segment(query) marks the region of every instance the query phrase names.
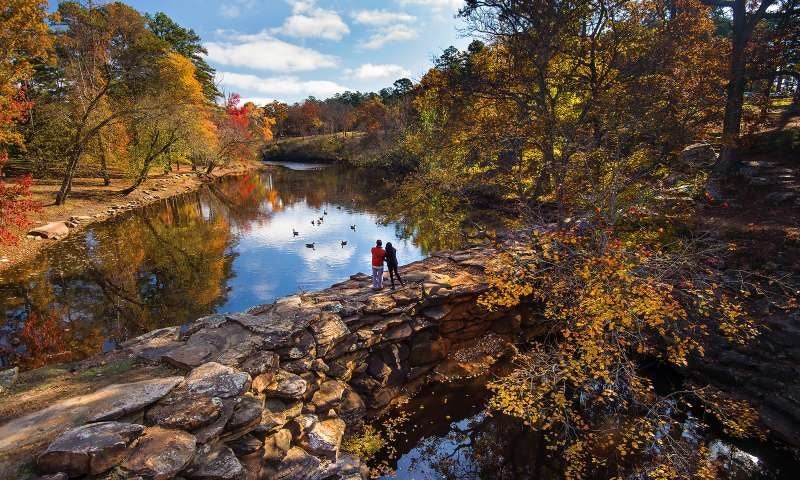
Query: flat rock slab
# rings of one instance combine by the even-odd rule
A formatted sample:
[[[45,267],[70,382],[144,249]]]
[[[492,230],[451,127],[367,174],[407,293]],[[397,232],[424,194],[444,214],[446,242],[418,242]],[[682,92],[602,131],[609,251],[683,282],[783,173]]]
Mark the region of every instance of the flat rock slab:
[[[66,222],[60,221],[55,222],[51,222],[41,226],[31,229],[28,233],[28,235],[36,236],[47,239],[59,239],[65,237],[69,234],[69,228]]]
[[[66,430],[89,422],[115,419],[142,409],[160,399],[182,381],[182,377],[176,376],[123,384],[111,385],[92,393],[64,400],[37,412],[10,421],[0,427],[0,478],[6,473],[5,468],[19,459],[21,451],[27,451],[51,441]]]
[[[314,423],[301,439],[301,444],[308,452],[324,456],[334,461],[337,461],[339,449],[346,427],[345,422],[339,418],[334,418]]]
[[[251,313],[228,315],[227,318],[258,334],[262,335],[265,340],[265,349],[271,349],[280,348],[290,345],[292,339],[297,333],[301,332],[317,319],[320,312],[316,309],[304,307],[292,302],[284,302],[251,310]]]
[[[274,376],[271,383],[265,388],[264,392],[268,397],[275,397],[285,399],[301,399],[305,393],[308,387],[307,383],[304,379],[297,375],[280,369]]]
[[[192,334],[185,343],[171,349],[162,355],[163,360],[179,368],[193,368],[208,362],[215,362],[227,365],[237,366],[254,351],[261,346],[264,340],[237,323],[231,322],[225,322],[223,317],[223,323],[217,325],[211,324]]]
[[[218,446],[206,455],[198,455],[185,474],[187,479],[194,480],[243,480],[245,477],[245,471],[242,465],[231,449],[225,446]]]
[[[311,455],[301,448],[292,446],[283,458],[277,471],[273,477],[274,480],[283,480],[316,479],[320,474],[319,469],[321,464],[321,460],[315,456]]]
[[[190,372],[185,381],[184,386],[188,391],[198,395],[202,395],[214,397],[227,398],[241,395],[249,388],[251,380],[249,374],[215,362],[209,362],[198,367]]]
[[[145,430],[128,457],[121,466],[130,473],[154,480],[166,480],[172,478],[187,467],[194,457],[196,450],[196,440],[194,436],[186,432],[179,430],[166,429],[161,427],[152,427]]]
[[[222,402],[220,398],[192,393],[182,389],[176,389],[149,409],[145,416],[148,424],[155,424],[167,428],[177,428],[187,430],[193,430],[215,421],[220,415],[222,411]]]
[[[115,422],[99,422],[72,429],[60,435],[37,459],[37,464],[40,470],[47,473],[65,472],[72,476],[100,474],[109,470],[123,461],[125,457],[127,448],[145,429],[143,425]]]

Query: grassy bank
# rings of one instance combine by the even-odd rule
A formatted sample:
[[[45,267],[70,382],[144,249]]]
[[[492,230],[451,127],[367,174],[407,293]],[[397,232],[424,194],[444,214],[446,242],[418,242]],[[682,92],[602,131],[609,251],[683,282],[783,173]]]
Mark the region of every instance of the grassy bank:
[[[209,175],[185,171],[152,176],[133,192],[127,195],[120,192],[130,184],[130,179],[123,176],[112,178],[110,184],[106,186],[101,178],[78,178],[74,181],[71,197],[65,205],[55,205],[54,199],[60,185],[60,180],[46,179],[37,179],[32,188],[32,199],[40,205],[39,209],[30,215],[31,228],[50,222],[65,221],[73,217],[81,217],[77,227],[70,229],[70,234],[74,234],[92,224],[109,219],[135,208],[139,208],[163,199],[195,190],[204,184],[225,176],[241,174],[262,167],[260,162],[253,161],[232,164],[215,170]],[[18,242],[14,245],[0,245],[0,272],[15,265],[32,258],[45,248],[54,245],[57,241],[38,238],[31,238],[26,235],[28,228],[16,231]]]
[[[401,147],[395,135],[381,132],[369,134],[362,132],[345,132],[340,133],[278,139],[265,147],[263,151],[263,156],[266,161],[332,163],[338,163],[358,167],[391,167],[395,169],[408,169],[413,162],[409,161],[400,151]]]

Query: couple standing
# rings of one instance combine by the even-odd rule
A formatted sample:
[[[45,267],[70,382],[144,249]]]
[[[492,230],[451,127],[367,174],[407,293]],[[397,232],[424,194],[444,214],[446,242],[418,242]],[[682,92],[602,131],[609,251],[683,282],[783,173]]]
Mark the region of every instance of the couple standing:
[[[392,246],[391,242],[387,242],[385,250],[382,246],[382,240],[376,240],[376,246],[371,249],[372,257],[372,270],[373,290],[380,290],[383,286],[383,263],[386,262],[392,285],[392,290],[396,289],[394,278],[396,276],[399,283],[404,286],[404,283],[400,277],[398,270],[398,262],[396,253],[396,249]]]

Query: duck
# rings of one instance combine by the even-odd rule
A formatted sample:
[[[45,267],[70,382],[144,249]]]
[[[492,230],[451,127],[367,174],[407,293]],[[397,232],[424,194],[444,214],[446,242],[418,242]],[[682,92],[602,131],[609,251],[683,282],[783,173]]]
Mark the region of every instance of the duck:
[[[292,229],[293,236],[299,236],[299,232],[297,231],[293,228]]]
[[[319,221],[321,222],[324,221],[324,217],[319,217]]]
[[[309,248],[314,249],[315,247],[315,242],[311,242],[313,243],[307,243],[305,244],[306,248]]]
[[[352,230],[356,230],[356,225],[351,225],[350,228]]]
[[[311,223],[313,225],[316,223],[312,220]]]
[[[329,214],[328,213],[327,210],[324,210],[323,213],[325,215]]]
[[[343,249],[345,245],[346,246],[348,242],[346,241],[341,241],[340,244],[341,242],[341,246]]]
[[[337,206],[335,207],[339,210],[341,210],[342,207],[341,206]]]

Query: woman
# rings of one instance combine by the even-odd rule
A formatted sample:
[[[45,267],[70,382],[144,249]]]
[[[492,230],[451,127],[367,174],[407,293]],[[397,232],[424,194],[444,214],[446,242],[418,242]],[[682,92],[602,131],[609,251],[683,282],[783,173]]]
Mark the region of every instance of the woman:
[[[385,249],[385,254],[384,259],[387,264],[388,269],[392,285],[392,290],[396,289],[395,288],[395,284],[394,277],[396,276],[399,283],[404,286],[404,283],[401,278],[399,274],[398,267],[397,253],[396,249],[392,246],[391,242],[387,242]]]

